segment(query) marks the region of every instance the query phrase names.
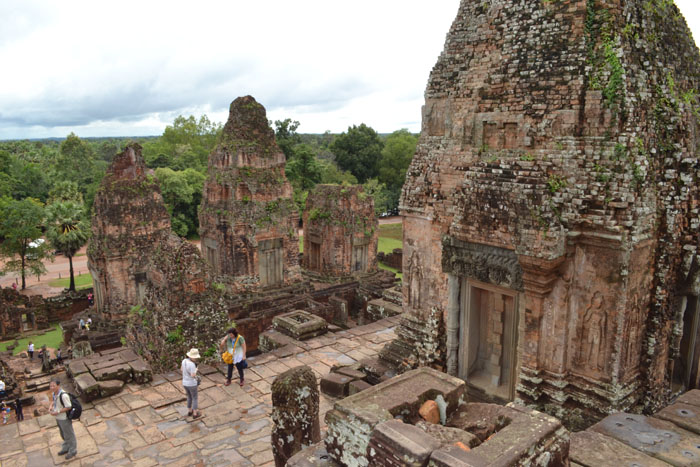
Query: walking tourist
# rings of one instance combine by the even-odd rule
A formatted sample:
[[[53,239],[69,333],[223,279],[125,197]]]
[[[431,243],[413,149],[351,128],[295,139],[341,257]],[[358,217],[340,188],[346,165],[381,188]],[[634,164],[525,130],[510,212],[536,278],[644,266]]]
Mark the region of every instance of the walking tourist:
[[[23,409],[22,402],[19,396],[18,396],[15,401],[15,409],[17,422],[22,421],[24,420],[23,413]]]
[[[240,386],[244,386],[244,369],[248,367],[246,360],[246,345],[245,340],[234,327],[227,331],[227,336],[220,342],[220,349],[222,352],[225,348],[232,357],[232,360],[228,365],[227,379],[225,383],[226,387],[231,384],[234,364],[238,371],[240,382],[239,381]]]
[[[30,359],[33,359],[34,349],[34,345],[32,341],[29,341],[28,348],[28,352]]]
[[[62,448],[57,455],[62,455],[66,454],[66,460],[72,459],[77,453],[77,444],[72,424],[72,420],[67,417],[67,413],[71,410],[72,405],[69,394],[62,390],[59,379],[55,379],[50,382],[50,388],[53,397],[50,414],[55,416],[61,437],[63,440]]]
[[[198,388],[199,380],[197,376],[197,363],[200,358],[199,352],[197,348],[191,348],[182,361],[181,367],[182,377],[182,383],[187,395],[187,400],[188,416],[191,416],[196,419],[201,415],[200,411],[198,409]]]
[[[0,380],[0,398],[5,398],[7,394],[6,391],[6,387],[4,381]]]

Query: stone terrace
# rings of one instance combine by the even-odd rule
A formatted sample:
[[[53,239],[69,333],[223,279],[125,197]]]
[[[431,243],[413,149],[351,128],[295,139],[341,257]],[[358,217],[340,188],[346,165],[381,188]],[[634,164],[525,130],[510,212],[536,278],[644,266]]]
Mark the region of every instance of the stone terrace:
[[[376,356],[385,343],[395,338],[394,330],[399,318],[393,317],[367,325],[314,338],[303,343],[305,347],[288,355],[273,352],[249,358],[250,367],[246,372],[246,385],[242,388],[237,385],[223,386],[225,365],[217,369],[202,365],[203,381],[199,391],[199,401],[204,417],[194,421],[186,415],[185,397],[178,371],[156,376],[153,382],[145,385],[127,384],[123,392],[110,398],[84,404],[83,420],[74,423],[78,444],[78,457],[68,462],[57,454],[62,442],[53,416],[47,415],[0,427],[0,463],[3,467],[63,464],[73,466],[131,465],[136,466],[170,465],[177,466],[208,465],[274,465],[270,441],[272,408],[270,388],[275,377],[287,369],[308,364],[319,378],[328,374],[332,365],[353,363],[358,360]],[[321,393],[320,409],[321,425],[325,432],[324,414],[332,407],[333,401]]]

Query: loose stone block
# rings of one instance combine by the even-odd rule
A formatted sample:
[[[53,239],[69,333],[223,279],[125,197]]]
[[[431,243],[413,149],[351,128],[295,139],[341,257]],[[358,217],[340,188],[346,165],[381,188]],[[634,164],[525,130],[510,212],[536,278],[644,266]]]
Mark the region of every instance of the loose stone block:
[[[76,387],[78,393],[84,397],[87,401],[91,401],[96,399],[100,397],[100,393],[99,386],[97,382],[93,376],[89,373],[83,373],[74,378],[74,383]]]
[[[98,382],[100,397],[108,397],[120,393],[125,385],[124,381],[113,379],[112,380],[102,381]]]
[[[134,382],[140,384],[144,384],[149,382],[153,380],[153,373],[151,367],[147,364],[140,358],[129,362],[128,364],[131,368],[132,373]]]
[[[133,380],[132,372],[132,368],[128,363],[123,363],[93,371],[92,373],[96,380],[100,381],[104,381],[117,379],[125,382],[129,382]]]
[[[377,425],[372,432],[368,446],[367,459],[371,466],[410,466],[421,467],[425,465],[433,450],[438,449],[441,443],[416,426],[404,423],[399,420],[391,420]]]
[[[332,460],[328,454],[324,442],[319,442],[302,450],[289,459],[287,463],[287,467],[339,467],[339,464]]]
[[[72,360],[67,363],[66,368],[68,374],[73,378],[78,376],[89,371],[87,367],[83,361],[79,360]]]
[[[438,406],[436,402],[432,400],[428,400],[420,407],[419,412],[420,415],[426,422],[435,424],[440,422],[440,415]]]
[[[362,380],[354,380],[349,383],[348,388],[348,395],[352,395],[360,392],[372,387],[372,385]]]
[[[354,380],[347,376],[341,375],[337,373],[330,373],[320,381],[320,387],[322,392],[332,397],[344,397],[348,395],[348,384]]]
[[[334,373],[340,374],[344,376],[348,376],[354,380],[363,380],[366,378],[366,374],[359,370],[355,369],[351,367],[340,367],[333,370]]]
[[[274,425],[271,437],[273,453],[276,467],[284,467],[289,459],[304,447],[320,441],[319,406],[319,394],[315,374],[309,366],[303,366],[290,369],[279,375],[274,381],[271,388],[273,408],[272,417]]]

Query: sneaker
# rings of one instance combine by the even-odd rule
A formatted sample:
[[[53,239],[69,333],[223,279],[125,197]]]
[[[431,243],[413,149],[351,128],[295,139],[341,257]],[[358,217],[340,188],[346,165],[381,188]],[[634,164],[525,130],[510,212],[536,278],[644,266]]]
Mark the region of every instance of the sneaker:
[[[75,451],[74,453],[70,453],[66,455],[65,459],[67,460],[71,459],[77,455],[77,454]]]
[[[241,380],[239,384],[240,384],[241,388],[244,384],[244,380]]]
[[[224,385],[227,386],[229,386],[231,383],[231,379],[227,379]]]
[[[60,455],[64,455],[68,453],[69,451],[67,449],[63,449],[61,450],[56,454]]]

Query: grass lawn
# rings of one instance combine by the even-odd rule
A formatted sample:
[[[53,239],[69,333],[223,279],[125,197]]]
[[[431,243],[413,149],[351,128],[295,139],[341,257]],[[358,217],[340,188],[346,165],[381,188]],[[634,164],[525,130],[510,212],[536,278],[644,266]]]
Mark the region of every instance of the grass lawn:
[[[92,287],[93,283],[91,274],[85,273],[74,277],[76,289],[81,289],[88,288]],[[56,279],[49,282],[49,286],[54,287],[69,288],[70,277],[60,279]]]
[[[379,237],[389,238],[399,240],[397,241],[402,242],[403,238],[402,233],[402,223],[395,223],[393,224],[385,224],[379,226]]]
[[[299,252],[302,253],[303,253],[303,236],[300,235],[299,238]]]
[[[63,334],[58,324],[54,324],[52,328],[48,330],[45,334],[37,336],[36,335],[25,338],[18,339],[19,345],[14,349],[13,354],[16,355],[27,350],[27,347],[30,340],[35,344],[35,354],[39,354],[38,353],[44,343],[48,347],[56,349],[63,341]],[[8,341],[0,342],[0,351],[5,351],[8,345],[12,344],[15,340],[10,340]]]

